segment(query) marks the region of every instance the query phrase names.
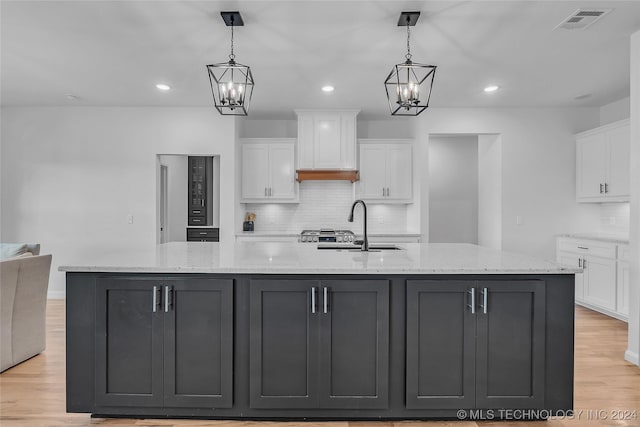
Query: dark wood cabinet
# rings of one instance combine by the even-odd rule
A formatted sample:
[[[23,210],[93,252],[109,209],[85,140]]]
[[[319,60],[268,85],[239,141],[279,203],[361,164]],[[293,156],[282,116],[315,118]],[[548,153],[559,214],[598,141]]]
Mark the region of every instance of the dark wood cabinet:
[[[233,287],[231,279],[198,279],[124,278],[102,278],[97,280],[96,309],[96,332],[95,393],[97,406],[148,407],[191,407],[230,408],[232,403],[233,341]]]
[[[407,365],[406,400],[409,409],[460,408],[542,408],[544,404],[545,342],[545,283],[541,280],[519,281],[481,281],[409,280],[407,284]]]
[[[379,409],[388,407],[389,331],[389,282],[385,280],[257,280],[250,281],[250,407],[255,408],[304,408]]]
[[[188,226],[211,225],[213,212],[212,213],[213,187],[213,158],[204,156],[188,156]]]
[[[186,229],[186,240],[190,242],[192,241],[209,242],[219,242],[219,228],[204,227],[200,228],[194,227],[190,227]]]

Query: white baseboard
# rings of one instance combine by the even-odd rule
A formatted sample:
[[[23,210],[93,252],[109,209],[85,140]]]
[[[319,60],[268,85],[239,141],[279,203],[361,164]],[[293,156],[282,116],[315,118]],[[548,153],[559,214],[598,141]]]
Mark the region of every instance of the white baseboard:
[[[48,299],[64,299],[66,298],[66,294],[65,291],[48,291],[47,296]]]
[[[627,350],[624,357],[626,361],[627,361],[636,365],[640,366],[640,358],[638,353]]]

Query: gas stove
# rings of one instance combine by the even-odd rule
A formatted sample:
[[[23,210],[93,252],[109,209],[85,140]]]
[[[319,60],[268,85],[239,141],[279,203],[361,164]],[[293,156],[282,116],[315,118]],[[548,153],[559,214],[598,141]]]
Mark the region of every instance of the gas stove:
[[[345,243],[354,242],[355,236],[353,232],[349,230],[337,230],[325,228],[318,230],[302,230],[299,241],[305,243],[320,243],[324,242],[339,243]]]

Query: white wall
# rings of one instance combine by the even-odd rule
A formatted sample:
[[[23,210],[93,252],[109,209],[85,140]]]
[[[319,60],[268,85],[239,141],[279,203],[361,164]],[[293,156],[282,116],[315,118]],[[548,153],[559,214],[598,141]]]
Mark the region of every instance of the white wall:
[[[420,156],[417,162],[428,165],[429,134],[496,134],[502,136],[502,246],[504,250],[515,251],[551,260],[555,259],[555,235],[562,233],[584,231],[600,221],[598,207],[575,203],[575,142],[572,134],[599,126],[599,110],[595,108],[522,108],[482,109],[460,108],[440,109],[432,108],[417,118],[416,138],[421,149],[416,154]],[[424,213],[428,212],[429,186],[428,173],[422,173],[415,193],[420,195],[415,208],[422,211],[421,223],[422,241],[428,241],[428,219]],[[523,224],[516,226],[516,216],[522,216]]]
[[[631,178],[630,217],[630,238],[631,250],[630,273],[630,303],[628,349],[625,355],[626,359],[640,366],[640,30],[632,35],[630,54],[631,61],[630,72],[631,79],[630,83],[631,87],[630,93],[631,105],[630,111],[631,127]]]
[[[604,125],[620,120],[626,119],[630,117],[630,97],[627,97],[611,103],[610,103],[600,107],[600,125]]]
[[[498,250],[502,248],[502,141],[500,135],[478,135],[478,244]]]
[[[83,263],[88,254],[115,251],[124,246],[131,247],[156,245],[156,204],[158,175],[157,154],[221,155],[222,176],[235,176],[235,118],[221,117],[211,108],[183,108],[3,107],[2,112],[1,148],[2,178],[2,241],[39,242],[43,253],[54,254],[49,295],[61,297],[64,292],[64,274],[57,271],[59,265]],[[221,187],[221,241],[235,239],[234,224],[237,206],[233,184]],[[127,214],[134,215],[134,224],[127,224]]]
[[[429,165],[430,196],[429,205],[429,230],[430,242],[439,243],[478,243],[478,137],[470,135],[449,136],[445,135],[433,135],[429,141]]]
[[[167,206],[168,206],[166,230],[167,242],[174,241],[186,241],[186,230],[188,219],[188,176],[188,156],[178,155],[160,155],[160,164],[166,166],[168,174],[167,183]]]

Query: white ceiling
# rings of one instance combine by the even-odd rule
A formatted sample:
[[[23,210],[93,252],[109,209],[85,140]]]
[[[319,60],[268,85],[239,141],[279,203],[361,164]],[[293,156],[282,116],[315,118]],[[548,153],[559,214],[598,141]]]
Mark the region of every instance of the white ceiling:
[[[629,36],[640,28],[640,1],[400,1],[92,1],[1,1],[1,105],[178,106],[212,106],[212,101],[205,64],[227,61],[230,33],[218,13],[223,10],[240,10],[246,26],[236,29],[236,60],[251,67],[256,81],[250,115],[258,117],[290,117],[294,108],[360,108],[367,117],[389,115],[383,82],[393,65],[405,60],[406,30],[395,25],[402,10],[419,10],[423,13],[412,33],[413,61],[438,65],[431,105],[435,107],[599,106],[629,95]],[[604,8],[615,9],[587,30],[553,30],[564,19],[579,8]],[[481,89],[492,82],[503,89],[488,96]],[[154,87],[157,82],[169,83],[173,89],[163,94]],[[319,89],[328,82],[337,88],[328,96]],[[67,94],[78,96],[76,100],[67,99]],[[591,94],[580,101],[575,97]]]

